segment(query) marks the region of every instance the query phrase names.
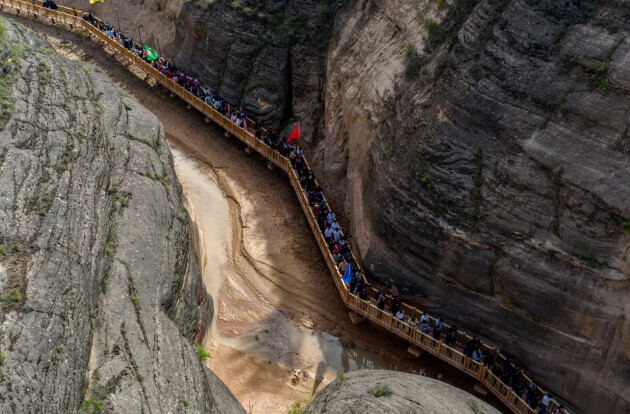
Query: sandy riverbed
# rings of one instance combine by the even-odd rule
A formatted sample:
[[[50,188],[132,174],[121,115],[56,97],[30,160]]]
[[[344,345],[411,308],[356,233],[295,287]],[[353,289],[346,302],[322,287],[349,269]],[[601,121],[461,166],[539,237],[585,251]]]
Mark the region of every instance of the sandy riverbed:
[[[453,368],[430,357],[416,359],[406,353],[406,343],[372,324],[352,325],[289,183],[281,171],[268,171],[259,156],[244,154],[243,145],[234,138],[225,138],[220,128],[204,123],[204,118],[158,87],[152,87],[131,73],[87,39],[34,22],[35,29],[45,34],[55,49],[66,56],[95,64],[158,116],[164,126],[169,144],[173,150],[178,175],[200,228],[209,237],[203,237],[206,254],[205,281],[215,300],[215,318],[206,344],[215,357],[207,363],[228,386],[248,411],[252,408],[254,413],[284,413],[291,403],[308,399],[314,391],[332,379],[338,371],[359,368],[382,367],[423,373],[472,392],[474,381]],[[486,397],[491,404],[504,409],[493,397]]]

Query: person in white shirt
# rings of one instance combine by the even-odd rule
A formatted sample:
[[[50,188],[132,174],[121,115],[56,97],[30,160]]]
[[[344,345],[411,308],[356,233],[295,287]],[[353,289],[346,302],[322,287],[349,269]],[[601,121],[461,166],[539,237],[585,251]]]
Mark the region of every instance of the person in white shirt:
[[[400,309],[396,314],[395,317],[400,320],[403,321],[404,321],[404,310]]]
[[[426,312],[422,312],[424,313],[421,315],[420,321],[421,323],[425,323],[429,324],[429,318]]]

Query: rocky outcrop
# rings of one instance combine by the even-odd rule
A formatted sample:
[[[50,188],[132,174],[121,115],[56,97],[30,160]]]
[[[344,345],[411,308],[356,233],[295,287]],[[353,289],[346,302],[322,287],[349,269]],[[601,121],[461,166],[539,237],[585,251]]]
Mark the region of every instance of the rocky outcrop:
[[[176,27],[176,46],[175,63],[197,77],[231,103],[242,107],[245,111],[268,125],[277,126],[284,120],[294,117],[300,120],[304,138],[310,142],[314,136],[322,133],[323,100],[320,91],[325,80],[323,57],[327,49],[327,41],[334,13],[339,3],[319,0],[300,0],[296,1],[278,0],[222,0],[211,2],[203,0],[194,0],[184,3]]]
[[[118,28],[139,43],[144,43],[149,45],[161,54],[168,57],[172,56],[174,52],[175,24],[184,0],[113,0],[98,2],[93,4],[80,0],[65,0],[59,3],[67,7],[72,7],[85,12],[89,12]]]
[[[468,393],[445,383],[422,376],[392,371],[378,370],[366,370],[346,374],[344,380],[336,380],[324,388],[304,411],[313,414],[325,413],[330,414],[345,414],[356,413],[385,414],[395,413],[416,414],[442,413],[475,414],[499,414],[498,410]]]
[[[346,207],[365,265],[373,277],[385,284],[392,280],[404,295],[459,326],[493,339],[508,353],[520,358],[533,376],[584,412],[625,412],[630,409],[630,256],[630,183],[627,179],[630,162],[629,110],[630,10],[625,2],[541,1],[447,1],[361,0],[340,15],[328,57],[326,92],[326,133],[312,157],[335,205]]]
[[[113,412],[172,412],[241,413],[245,412],[222,382],[201,363],[191,341],[204,334],[206,321],[212,320],[212,302],[203,285],[191,243],[190,219],[183,208],[181,187],[174,174],[171,156],[159,121],[128,94],[116,86],[97,68],[60,58],[44,41],[18,24],[4,22],[0,59],[3,63],[0,146],[0,340],[0,411],[4,413]]]

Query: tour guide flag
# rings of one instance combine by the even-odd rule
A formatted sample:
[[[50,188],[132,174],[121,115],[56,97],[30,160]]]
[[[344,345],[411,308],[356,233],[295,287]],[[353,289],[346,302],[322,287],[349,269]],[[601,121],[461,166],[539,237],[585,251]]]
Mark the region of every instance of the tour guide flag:
[[[298,124],[290,135],[287,140],[287,143],[291,142],[293,140],[300,138],[300,129],[299,122]]]
[[[144,45],[144,50],[145,50],[147,54],[146,57],[147,61],[154,61],[156,60],[158,56],[157,52],[146,45]],[[103,0],[98,0],[101,1]]]
[[[97,2],[103,2],[103,0],[90,0],[90,4],[93,4]]]

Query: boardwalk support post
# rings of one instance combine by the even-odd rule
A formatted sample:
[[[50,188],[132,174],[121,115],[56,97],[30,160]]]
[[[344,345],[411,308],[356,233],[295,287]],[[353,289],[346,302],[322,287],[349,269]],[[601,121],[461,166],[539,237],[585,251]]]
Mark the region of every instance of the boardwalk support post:
[[[351,310],[350,312],[349,310],[349,316],[352,324],[355,325],[356,325],[364,321],[365,319],[365,317]]]
[[[419,357],[423,355],[424,351],[419,347],[415,345],[410,345],[407,350],[407,352],[416,357]]]
[[[481,382],[477,382],[477,384],[473,387],[474,391],[482,395],[487,395],[488,392],[486,388]]]

